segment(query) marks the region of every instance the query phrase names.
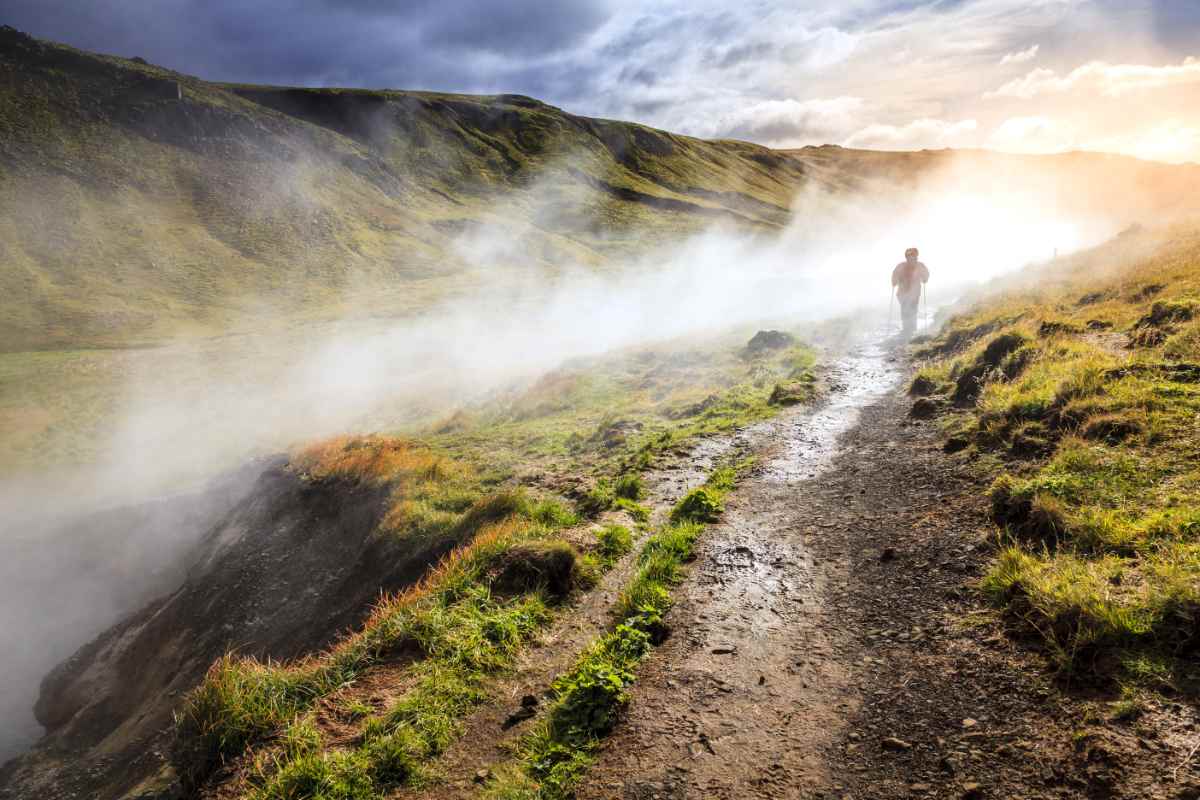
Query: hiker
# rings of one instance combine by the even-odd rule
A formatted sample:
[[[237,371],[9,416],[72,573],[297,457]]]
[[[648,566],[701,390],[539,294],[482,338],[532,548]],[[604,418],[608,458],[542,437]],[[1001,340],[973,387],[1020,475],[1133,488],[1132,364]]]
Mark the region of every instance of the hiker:
[[[905,261],[899,263],[893,270],[891,282],[900,305],[903,324],[902,335],[907,338],[912,336],[916,328],[917,315],[923,286],[929,279],[929,269],[918,258],[918,248],[912,247],[905,250]]]

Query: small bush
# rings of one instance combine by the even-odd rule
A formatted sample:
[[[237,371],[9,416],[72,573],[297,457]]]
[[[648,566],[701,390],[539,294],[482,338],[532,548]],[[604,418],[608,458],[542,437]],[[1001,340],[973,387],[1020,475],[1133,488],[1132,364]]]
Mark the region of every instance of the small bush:
[[[621,625],[625,629],[614,633],[612,638],[602,641],[601,646],[584,658],[575,670],[557,681],[554,688],[559,700],[549,719],[551,736],[569,746],[580,747],[611,731],[626,700],[625,687],[633,681],[631,666],[649,646],[649,636],[639,631]],[[624,657],[614,658],[611,652],[619,647],[628,650]]]

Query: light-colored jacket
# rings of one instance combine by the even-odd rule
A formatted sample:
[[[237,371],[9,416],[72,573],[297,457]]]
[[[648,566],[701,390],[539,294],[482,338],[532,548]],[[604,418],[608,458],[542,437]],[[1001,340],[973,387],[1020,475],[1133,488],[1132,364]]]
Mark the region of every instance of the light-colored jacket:
[[[930,274],[928,269],[922,262],[918,261],[911,264],[906,260],[896,265],[892,274],[892,286],[897,288],[897,297],[904,301],[919,298],[921,291],[921,286],[928,281]]]

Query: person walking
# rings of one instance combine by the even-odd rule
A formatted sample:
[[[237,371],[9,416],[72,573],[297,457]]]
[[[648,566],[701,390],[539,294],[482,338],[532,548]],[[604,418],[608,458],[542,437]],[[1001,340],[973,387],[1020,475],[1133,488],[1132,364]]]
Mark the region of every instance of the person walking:
[[[928,268],[918,260],[918,248],[912,247],[905,250],[905,260],[896,265],[893,271],[891,281],[893,290],[901,308],[902,324],[902,334],[906,339],[911,338],[915,331],[923,285],[928,282],[930,275]]]

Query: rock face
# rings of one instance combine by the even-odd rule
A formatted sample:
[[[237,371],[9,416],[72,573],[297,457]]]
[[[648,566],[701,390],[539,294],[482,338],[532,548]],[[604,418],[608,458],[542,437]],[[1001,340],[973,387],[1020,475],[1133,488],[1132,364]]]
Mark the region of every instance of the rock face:
[[[748,343],[745,351],[748,356],[754,356],[768,351],[784,349],[793,345],[796,340],[793,336],[785,332],[774,330],[759,330]]]
[[[173,711],[181,696],[196,685],[213,660],[231,649],[261,658],[288,659],[325,646],[342,630],[359,622],[380,592],[394,590],[413,582],[455,542],[419,549],[373,534],[386,509],[387,488],[307,481],[293,473],[279,459],[259,477],[252,492],[209,530],[192,555],[190,571],[180,587],[114,626],[53,670],[44,680],[35,713],[49,732],[32,752],[6,765],[0,776],[0,797],[67,797],[117,798],[156,775],[164,789],[172,783],[165,757]]]

